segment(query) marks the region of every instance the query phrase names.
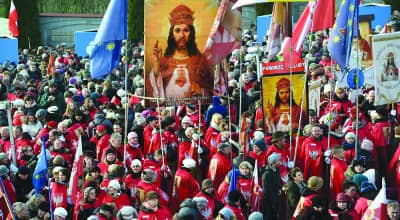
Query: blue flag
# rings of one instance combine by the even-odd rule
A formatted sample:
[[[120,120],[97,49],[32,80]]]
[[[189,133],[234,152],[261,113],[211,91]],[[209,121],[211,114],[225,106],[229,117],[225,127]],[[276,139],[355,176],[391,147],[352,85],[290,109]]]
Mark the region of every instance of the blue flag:
[[[35,193],[36,195],[40,193],[40,189],[41,190],[45,187],[47,183],[48,173],[48,167],[46,155],[45,141],[44,137],[41,141],[42,141],[42,149],[40,154],[39,154],[37,163],[34,171],[33,174],[32,182],[35,189]]]
[[[229,191],[227,192],[231,192],[235,190],[237,185],[237,179],[240,174],[240,171],[233,166],[232,170],[228,173],[228,175],[230,178]]]
[[[338,64],[343,72],[347,69],[349,62],[353,39],[354,37],[358,37],[359,33],[358,29],[359,29],[358,15],[359,7],[359,0],[342,0],[341,6],[337,17],[329,38],[328,45],[328,49],[332,57]]]
[[[118,65],[121,54],[122,40],[127,38],[127,0],[111,0],[105,13],[95,38],[87,48],[90,59],[90,67],[91,77],[95,79],[98,78],[102,78],[113,70]]]

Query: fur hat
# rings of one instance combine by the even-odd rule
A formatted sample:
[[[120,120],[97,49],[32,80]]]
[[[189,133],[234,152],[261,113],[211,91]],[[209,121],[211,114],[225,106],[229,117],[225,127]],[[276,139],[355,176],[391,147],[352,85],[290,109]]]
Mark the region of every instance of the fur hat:
[[[123,206],[120,210],[119,212],[123,220],[124,219],[135,219],[133,218],[137,217],[137,211],[131,206]]]
[[[111,187],[118,191],[120,191],[121,187],[121,186],[118,180],[114,179],[110,181],[108,185],[108,187]]]
[[[312,190],[315,191],[316,191],[320,190],[323,186],[324,182],[322,178],[317,176],[313,176],[309,178],[307,182],[307,187]]]
[[[54,211],[54,213],[53,211],[54,216],[58,216],[64,218],[64,219],[68,216],[68,212],[62,207],[57,207]]]
[[[347,134],[346,132],[345,138],[346,140],[350,138],[355,139],[356,137],[356,135],[352,132],[348,132]]]
[[[361,144],[360,148],[368,151],[372,151],[374,146],[372,141],[368,139],[365,138],[361,143]]]
[[[195,167],[196,167],[196,161],[194,159],[190,158],[187,158],[183,160],[182,163],[183,164],[182,167],[189,169],[191,169]]]

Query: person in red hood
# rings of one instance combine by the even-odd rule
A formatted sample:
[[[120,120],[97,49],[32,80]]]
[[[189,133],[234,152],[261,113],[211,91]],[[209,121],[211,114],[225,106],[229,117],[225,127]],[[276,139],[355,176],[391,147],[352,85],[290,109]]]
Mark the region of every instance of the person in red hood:
[[[177,204],[181,204],[183,200],[187,198],[192,198],[198,193],[200,189],[199,185],[197,181],[192,175],[190,171],[196,167],[196,161],[190,158],[186,158],[188,159],[183,160],[182,164],[183,164],[177,171],[175,175],[173,193],[173,197],[178,199],[177,200]]]
[[[144,200],[140,209],[138,219],[155,220],[172,220],[172,217],[168,209],[159,202],[159,196],[156,192],[152,191],[149,191],[144,198]]]

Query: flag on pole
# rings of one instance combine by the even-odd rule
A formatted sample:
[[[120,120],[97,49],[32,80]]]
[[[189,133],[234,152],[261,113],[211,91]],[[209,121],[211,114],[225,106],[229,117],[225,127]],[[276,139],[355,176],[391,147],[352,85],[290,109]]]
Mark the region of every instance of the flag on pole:
[[[241,9],[229,10],[236,1],[237,0],[222,0],[219,6],[218,12],[216,16],[210,33],[203,54],[206,58],[207,62],[211,65],[215,65],[219,63],[231,53],[234,49],[239,48],[241,44],[242,24]]]
[[[47,70],[47,74],[49,74],[49,75],[55,72],[56,71],[55,62],[55,58],[53,54],[54,53],[50,53],[49,61]]]
[[[252,188],[253,190],[251,196],[251,208],[254,213],[254,211],[258,211],[262,210],[260,208],[262,193],[262,188],[259,183],[258,166],[258,162],[256,159],[255,164],[252,180]]]
[[[34,171],[33,174],[32,182],[35,189],[35,193],[36,195],[40,194],[40,191],[47,185],[48,171],[48,167],[46,155],[46,151],[45,142],[46,142],[45,138],[41,138],[42,145],[42,149],[40,154],[39,154],[37,163]]]
[[[77,193],[79,189],[79,177],[82,176],[83,172],[83,152],[82,139],[80,135],[79,137],[78,146],[75,155],[72,169],[68,188],[67,193],[68,196],[70,196],[72,205],[73,204],[75,204],[76,200]]]
[[[232,10],[241,7],[251,5],[262,3],[279,2],[307,2],[310,0],[238,0],[234,6],[233,5]]]
[[[386,193],[386,187],[384,178],[382,178],[382,187],[378,194],[368,208],[362,217],[362,220],[371,220],[378,219],[383,220],[387,219],[387,210],[386,206],[387,202]]]
[[[293,31],[293,38],[285,38],[282,48],[285,63],[290,63],[290,54],[292,51],[292,63],[295,63],[301,59],[301,50],[305,39],[310,32],[319,31],[332,27],[334,22],[335,2],[334,0],[319,0],[315,2],[309,2],[296,24]],[[292,48],[295,49],[291,51],[290,46],[290,40],[292,40]]]
[[[18,23],[18,15],[17,11],[13,2],[13,0],[11,0],[11,3],[9,13],[9,18],[8,22],[9,30],[14,38],[19,36]]]
[[[348,67],[353,38],[358,36],[358,26],[359,28],[358,16],[359,0],[343,0],[337,17],[334,25],[329,37],[328,45],[328,49],[332,57],[340,67],[343,71]]]
[[[272,17],[270,26],[269,30],[269,34],[266,51],[268,51],[268,55],[267,60],[269,61],[271,60],[278,54],[281,49],[281,43],[284,36],[285,36],[284,31],[284,27],[286,23],[286,16],[285,7],[283,3],[275,3],[273,7]]]
[[[106,11],[94,40],[89,45],[87,48],[90,60],[90,70],[92,78],[101,78],[109,73],[118,65],[121,53],[122,41],[127,38],[127,0],[111,0]]]

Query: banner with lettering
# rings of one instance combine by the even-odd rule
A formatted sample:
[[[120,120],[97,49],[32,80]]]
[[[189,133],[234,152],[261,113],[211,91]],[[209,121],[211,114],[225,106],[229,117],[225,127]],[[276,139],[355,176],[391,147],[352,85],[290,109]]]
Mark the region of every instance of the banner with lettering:
[[[305,83],[304,62],[296,63],[292,65],[292,75],[290,75],[290,68],[283,63],[285,62],[269,62],[267,63],[262,63],[262,71],[263,75],[262,82],[263,109],[265,128],[267,133],[273,133],[277,131],[282,131],[286,132],[290,130],[295,130],[299,128],[299,123],[300,115],[302,115],[301,127],[305,126],[307,107],[307,102],[306,98],[301,106],[303,97],[307,97],[305,89]],[[289,100],[291,96],[293,100]]]
[[[382,34],[373,36],[373,55],[375,70],[374,78],[375,82],[375,90],[376,96],[375,100],[374,105],[378,105],[389,104],[393,103],[400,102],[400,89],[399,76],[400,54],[400,32],[396,32],[394,33]]]

